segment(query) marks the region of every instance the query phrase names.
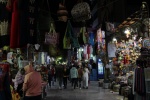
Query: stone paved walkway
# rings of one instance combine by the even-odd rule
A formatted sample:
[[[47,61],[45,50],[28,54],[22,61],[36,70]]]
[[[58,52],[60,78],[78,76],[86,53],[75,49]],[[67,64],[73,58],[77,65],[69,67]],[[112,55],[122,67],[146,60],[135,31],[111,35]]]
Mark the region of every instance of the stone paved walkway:
[[[47,89],[47,97],[43,100],[123,100],[123,97],[119,95],[117,94],[119,93],[111,93],[109,89],[102,89],[102,87],[98,87],[98,83],[95,81],[93,82],[91,82],[89,86],[89,89],[82,89],[76,88],[78,89],[72,89],[71,85],[72,84],[68,83],[68,88],[66,89],[59,90],[58,86],[56,83],[55,86],[52,87]]]

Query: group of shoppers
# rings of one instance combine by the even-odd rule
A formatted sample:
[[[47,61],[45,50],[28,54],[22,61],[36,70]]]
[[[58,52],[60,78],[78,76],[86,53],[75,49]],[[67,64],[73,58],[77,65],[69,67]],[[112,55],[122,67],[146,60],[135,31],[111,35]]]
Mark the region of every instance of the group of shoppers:
[[[76,89],[77,87],[81,89],[81,88],[85,88],[88,89],[89,77],[90,70],[89,69],[88,63],[81,64],[73,63],[69,66],[68,66],[65,64],[51,65],[47,67],[48,71],[47,73],[48,75],[48,81],[49,87],[54,86],[54,84],[56,81],[57,80],[59,84],[59,89],[63,89],[62,88],[66,89],[68,81],[71,83],[73,89]],[[25,98],[23,99],[26,100],[41,100],[42,88],[42,84],[43,82],[41,74],[37,71],[36,72],[35,68],[34,68],[32,63],[30,63],[30,64],[19,70],[17,74],[16,75],[15,79],[13,80],[14,84],[14,88],[15,92],[19,93],[20,96]]]
[[[80,88],[84,88],[88,89],[89,77],[90,70],[89,69],[88,63],[82,64],[80,64],[72,63],[71,66],[67,66],[66,64],[62,65],[64,64],[60,64],[56,66],[51,66],[49,67],[48,78],[49,85],[50,87],[55,84],[54,83],[55,78],[57,78],[59,85],[59,89],[63,89],[62,88],[66,89],[67,88],[67,84],[68,82],[66,81],[70,81],[72,86],[73,89],[74,87],[74,89],[78,87],[78,88],[82,89]]]
[[[14,91],[18,93],[19,93],[20,96],[23,97],[23,100],[41,100],[42,86],[42,78],[40,73],[34,70],[34,68],[31,62],[30,64],[19,70],[17,74],[16,75],[15,79],[13,80],[14,86]]]

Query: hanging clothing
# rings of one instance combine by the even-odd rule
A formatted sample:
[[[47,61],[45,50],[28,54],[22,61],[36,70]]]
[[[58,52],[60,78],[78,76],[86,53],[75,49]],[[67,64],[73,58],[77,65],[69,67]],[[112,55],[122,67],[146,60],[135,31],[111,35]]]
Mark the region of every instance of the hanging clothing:
[[[138,95],[145,97],[146,96],[146,92],[145,79],[144,68],[139,68],[135,69],[135,77],[134,90]]]
[[[12,98],[10,88],[9,74],[9,67],[11,67],[7,64],[0,64],[0,99],[3,100],[12,100]]]
[[[87,45],[84,46],[84,52],[83,50],[84,54],[84,58],[87,59],[88,58],[87,53]]]
[[[89,35],[89,44],[93,46],[94,44],[94,37],[95,37],[93,32],[90,32]]]
[[[36,44],[37,42],[37,24],[38,20],[37,22],[38,16],[38,11],[39,9],[38,8],[40,4],[39,5],[40,1],[41,0],[25,0],[28,1],[29,5],[28,3],[28,13],[29,17],[28,15],[29,27],[29,43],[32,44]]]
[[[89,74],[90,73],[88,69],[89,68],[84,68],[83,71],[83,87],[88,87]]]
[[[29,6],[29,0],[18,0],[19,4],[18,2],[18,8],[20,12],[19,13],[20,18],[19,23],[20,24],[19,31],[19,40],[20,38],[19,42],[19,46],[22,47],[26,46],[29,42],[29,8],[28,10]]]
[[[36,44],[37,42],[37,25],[38,13],[39,1],[41,0],[19,0],[19,4],[20,16],[20,45],[21,47],[24,46],[29,43],[32,44]]]
[[[88,43],[88,35],[87,28],[85,27],[83,27],[82,34],[82,36],[84,44]]]
[[[36,3],[35,0],[7,0],[10,1],[9,5],[7,5],[7,9],[12,13],[11,19],[10,34],[10,48],[18,48],[26,46],[28,43],[32,44],[36,44],[37,42],[36,35],[37,31],[36,33],[37,27],[37,19],[38,9],[37,9],[39,4],[39,0],[36,0]]]
[[[6,45],[9,45],[9,36],[8,32],[9,20],[9,16],[8,18],[9,14],[9,13],[7,9],[6,8],[7,0],[4,0],[0,1],[0,48],[1,48]]]
[[[8,1],[12,4],[8,5],[7,4],[7,8],[12,12],[11,22],[10,35],[10,48],[18,48],[19,47],[19,43],[20,37],[19,39],[20,29],[20,21],[19,23],[20,19],[20,13],[18,7],[18,0],[10,0]]]
[[[90,45],[87,45],[87,57],[89,60],[90,56]]]
[[[78,51],[77,56],[80,61],[82,59],[81,55],[82,51],[79,47]]]
[[[114,43],[108,43],[108,48],[107,46],[108,50],[108,56],[111,57],[116,57],[116,53],[115,55],[117,49]]]
[[[81,28],[79,34],[78,38],[79,42],[80,45],[84,45],[83,36],[83,28]]]

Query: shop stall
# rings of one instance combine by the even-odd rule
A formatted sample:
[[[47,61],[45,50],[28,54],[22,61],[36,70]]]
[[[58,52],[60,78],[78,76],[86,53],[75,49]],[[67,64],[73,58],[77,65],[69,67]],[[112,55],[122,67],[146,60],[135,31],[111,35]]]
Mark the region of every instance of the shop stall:
[[[142,2],[142,5],[141,10],[137,11],[130,16],[118,26],[112,34],[113,34],[111,39],[107,45],[107,51],[109,60],[111,60],[112,61],[110,69],[110,75],[109,79],[111,80],[110,88],[114,91],[119,93],[121,95],[128,98],[128,100],[149,100],[149,90],[147,89],[149,86],[148,81],[149,83],[149,77],[147,77],[149,68],[149,64],[150,60],[149,58],[150,40],[149,34],[150,30],[149,17],[149,13],[145,12],[145,10],[149,12],[147,6],[146,2]]]

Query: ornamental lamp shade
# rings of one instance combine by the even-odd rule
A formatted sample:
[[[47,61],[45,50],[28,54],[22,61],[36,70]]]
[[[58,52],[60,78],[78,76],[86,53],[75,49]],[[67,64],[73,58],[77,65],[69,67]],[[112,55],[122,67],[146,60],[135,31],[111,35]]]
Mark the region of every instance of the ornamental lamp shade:
[[[59,20],[65,22],[67,22],[68,16],[68,12],[66,8],[63,4],[60,3],[59,6],[59,10],[58,8],[57,15]]]

